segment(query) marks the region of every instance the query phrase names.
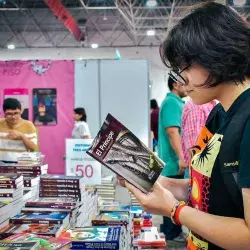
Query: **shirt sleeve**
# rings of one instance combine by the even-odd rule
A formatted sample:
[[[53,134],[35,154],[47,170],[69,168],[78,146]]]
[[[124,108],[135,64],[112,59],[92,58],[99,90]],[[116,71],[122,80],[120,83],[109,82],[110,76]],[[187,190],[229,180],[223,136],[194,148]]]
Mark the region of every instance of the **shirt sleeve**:
[[[182,110],[180,106],[181,105],[178,105],[177,101],[171,98],[167,101],[166,101],[162,107],[162,121],[163,125],[165,128],[172,127],[181,127],[181,122]]]
[[[249,142],[250,136],[250,119],[249,119],[246,124],[243,134],[240,149],[240,158],[239,179],[239,183],[242,188],[250,188],[250,140]]]
[[[194,146],[201,131],[201,130],[205,124],[206,120],[206,116],[205,114],[199,107],[195,106],[196,107],[192,107],[185,116],[185,123],[183,123],[182,131],[183,135],[183,143],[185,144],[185,148],[188,149]]]
[[[88,124],[86,123],[82,123],[79,125],[79,129],[80,137],[89,136],[90,136],[89,127],[88,129]]]
[[[28,133],[26,135],[27,138],[35,144],[37,145],[38,141],[37,140],[37,132],[35,127],[33,123],[31,122],[27,123],[29,124],[28,127],[28,131],[27,131]]]

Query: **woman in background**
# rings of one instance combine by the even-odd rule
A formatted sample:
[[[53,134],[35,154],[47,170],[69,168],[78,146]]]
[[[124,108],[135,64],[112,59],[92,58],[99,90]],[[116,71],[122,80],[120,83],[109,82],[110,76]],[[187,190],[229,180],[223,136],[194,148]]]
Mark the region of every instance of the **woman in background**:
[[[72,132],[72,137],[76,139],[90,139],[91,137],[88,124],[86,123],[87,119],[87,116],[84,108],[76,108],[75,110],[74,108],[74,113],[73,115],[75,122],[74,128]]]

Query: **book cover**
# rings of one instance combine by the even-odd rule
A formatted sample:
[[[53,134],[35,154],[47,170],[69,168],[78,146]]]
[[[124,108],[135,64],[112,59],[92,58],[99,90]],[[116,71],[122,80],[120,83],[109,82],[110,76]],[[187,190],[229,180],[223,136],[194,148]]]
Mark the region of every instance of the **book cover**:
[[[71,207],[76,206],[79,204],[79,200],[75,198],[68,198],[70,197],[63,198],[65,197],[60,198],[54,197],[56,198],[50,197],[52,198],[48,197],[49,198],[41,198],[37,199],[34,201],[27,202],[25,206],[28,207],[47,207],[58,206],[62,206]]]
[[[35,250],[37,247],[39,243],[37,241],[23,242],[12,242],[4,241],[0,241],[0,249],[3,250]]]
[[[31,233],[40,235],[44,235],[48,236],[57,237],[59,236],[63,229],[63,226],[61,225],[57,225],[39,224],[10,224],[5,227],[1,229],[0,230],[0,237],[3,239],[12,235],[23,233],[27,233],[31,234]]]
[[[120,227],[102,227],[98,226],[100,227],[91,227],[77,228],[69,230],[65,231],[67,232],[62,233],[60,237],[68,239],[72,241],[72,248],[75,249],[112,249],[116,250],[120,249],[122,228]]]
[[[48,212],[44,211],[46,212],[27,212],[18,214],[12,218],[10,219],[10,223],[15,224],[29,224],[33,223],[46,224],[63,224],[65,219],[66,220],[68,216],[69,218],[69,214],[65,212]]]
[[[116,212],[129,212],[130,210],[130,206],[126,205],[122,206],[123,205],[116,206],[114,205],[112,206],[103,205],[99,207],[99,211],[102,212],[109,212],[107,211]]]
[[[92,225],[96,225],[94,226],[101,225],[125,225],[125,226],[129,224],[130,220],[130,216],[128,212],[103,212],[98,215],[94,216],[92,219]]]
[[[24,234],[16,234],[9,237],[4,240],[6,240],[15,242],[16,241],[28,242],[32,241],[36,241],[39,243],[39,247],[35,250],[58,250],[66,246],[69,246],[70,248],[71,242],[72,241],[62,239],[58,239],[53,237],[40,235],[31,234],[27,233],[22,233]]]
[[[133,185],[145,193],[149,192],[161,173],[165,163],[150,150],[128,129],[110,114],[108,114],[99,132],[95,138],[91,146],[87,151],[88,154],[117,174],[121,176]]]

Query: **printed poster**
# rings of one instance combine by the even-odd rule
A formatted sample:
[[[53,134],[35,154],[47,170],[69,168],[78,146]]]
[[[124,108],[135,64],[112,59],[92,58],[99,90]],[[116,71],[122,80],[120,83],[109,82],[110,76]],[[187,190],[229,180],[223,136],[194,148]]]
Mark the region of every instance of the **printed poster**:
[[[36,88],[38,89],[33,89],[33,123],[37,126],[43,126],[56,125],[57,123],[57,90],[54,88]]]
[[[29,100],[28,89],[16,88],[12,88],[14,89],[4,89],[4,99],[10,98],[14,98],[18,100],[21,104],[22,108],[22,113],[21,117],[26,120],[30,119],[29,118]]]
[[[66,169],[65,174],[68,176],[81,176],[84,178],[84,182],[86,186],[95,185],[100,185],[101,183],[101,164],[86,153],[86,151],[91,145],[93,141],[92,139],[66,139]]]

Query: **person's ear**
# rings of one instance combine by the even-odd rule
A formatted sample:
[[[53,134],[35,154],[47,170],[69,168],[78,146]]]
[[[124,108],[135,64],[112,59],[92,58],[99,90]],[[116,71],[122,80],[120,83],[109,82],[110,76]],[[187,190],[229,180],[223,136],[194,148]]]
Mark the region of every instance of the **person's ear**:
[[[173,88],[174,90],[178,90],[179,89],[179,85],[178,82],[174,82],[176,83],[173,83]]]

